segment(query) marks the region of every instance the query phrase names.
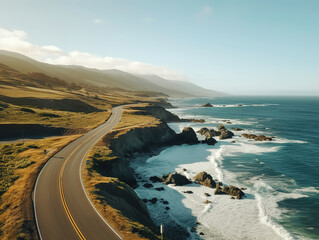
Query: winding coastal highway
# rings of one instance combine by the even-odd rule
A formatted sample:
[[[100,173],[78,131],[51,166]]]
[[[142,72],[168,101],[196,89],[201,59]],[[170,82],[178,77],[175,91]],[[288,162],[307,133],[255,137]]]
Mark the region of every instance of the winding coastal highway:
[[[37,180],[33,194],[33,201],[36,221],[40,239],[69,240],[77,239],[98,240],[100,239],[115,240],[121,239],[120,235],[113,230],[93,206],[88,197],[84,188],[81,177],[81,164],[88,152],[96,143],[100,139],[118,123],[121,119],[122,107],[120,106],[112,109],[112,113],[108,121],[72,142],[52,157],[46,164],[40,173]]]

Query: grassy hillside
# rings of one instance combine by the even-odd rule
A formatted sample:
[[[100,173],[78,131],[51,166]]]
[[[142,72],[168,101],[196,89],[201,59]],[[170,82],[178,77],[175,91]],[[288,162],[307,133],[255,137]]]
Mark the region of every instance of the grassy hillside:
[[[31,73],[25,74],[0,63],[0,124],[41,124],[56,127],[61,127],[81,132],[91,129],[101,124],[109,117],[111,108],[117,105],[148,101],[156,101],[156,99],[150,99],[150,96],[161,96],[160,94],[151,92],[134,92],[108,88],[104,88],[70,83],[57,78],[53,78],[41,73]]]
[[[218,96],[222,94],[220,93],[202,88],[194,84],[190,84],[186,82],[178,81],[169,81],[155,76],[155,77],[136,75],[117,70],[100,70],[82,67],[80,66],[65,66],[48,64],[36,61],[21,54],[0,50],[0,62],[25,74],[32,72],[42,73],[53,78],[62,79],[69,83],[92,85],[100,87],[117,88],[134,91],[154,91],[171,96],[179,97],[196,96]]]

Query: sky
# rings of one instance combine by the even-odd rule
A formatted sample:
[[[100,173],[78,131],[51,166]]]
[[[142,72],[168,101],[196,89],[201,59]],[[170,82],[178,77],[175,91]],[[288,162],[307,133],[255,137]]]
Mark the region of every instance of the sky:
[[[41,61],[56,64],[73,64],[102,69],[115,69],[142,74],[154,74],[169,79],[190,81],[203,87],[233,94],[248,95],[319,95],[319,0],[313,0],[173,0],[61,0],[2,0],[0,11],[0,49],[18,52]]]

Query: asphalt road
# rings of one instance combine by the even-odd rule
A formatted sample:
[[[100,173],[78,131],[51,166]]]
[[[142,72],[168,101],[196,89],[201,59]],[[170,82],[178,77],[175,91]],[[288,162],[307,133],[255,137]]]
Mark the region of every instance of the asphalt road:
[[[51,239],[67,240],[80,239],[97,240],[101,239],[114,240],[122,239],[107,223],[90,202],[87,196],[83,186],[80,173],[82,161],[88,152],[95,144],[100,139],[120,121],[122,110],[121,106],[114,108],[108,121],[84,135],[68,145],[50,159],[39,174],[34,190],[33,199],[36,220],[40,238],[44,240]]]

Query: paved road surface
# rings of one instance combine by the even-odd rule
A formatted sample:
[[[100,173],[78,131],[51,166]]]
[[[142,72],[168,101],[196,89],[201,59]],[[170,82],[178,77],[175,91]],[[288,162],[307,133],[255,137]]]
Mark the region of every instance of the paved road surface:
[[[121,239],[119,235],[110,228],[105,221],[99,214],[88,199],[83,187],[80,174],[81,162],[88,152],[95,144],[95,143],[109,131],[120,121],[122,110],[121,106],[112,109],[112,114],[107,122],[74,141],[52,157],[43,168],[37,180],[33,197],[35,213],[39,232],[41,239],[68,240],[78,239],[97,240],[101,239],[114,240]]]

